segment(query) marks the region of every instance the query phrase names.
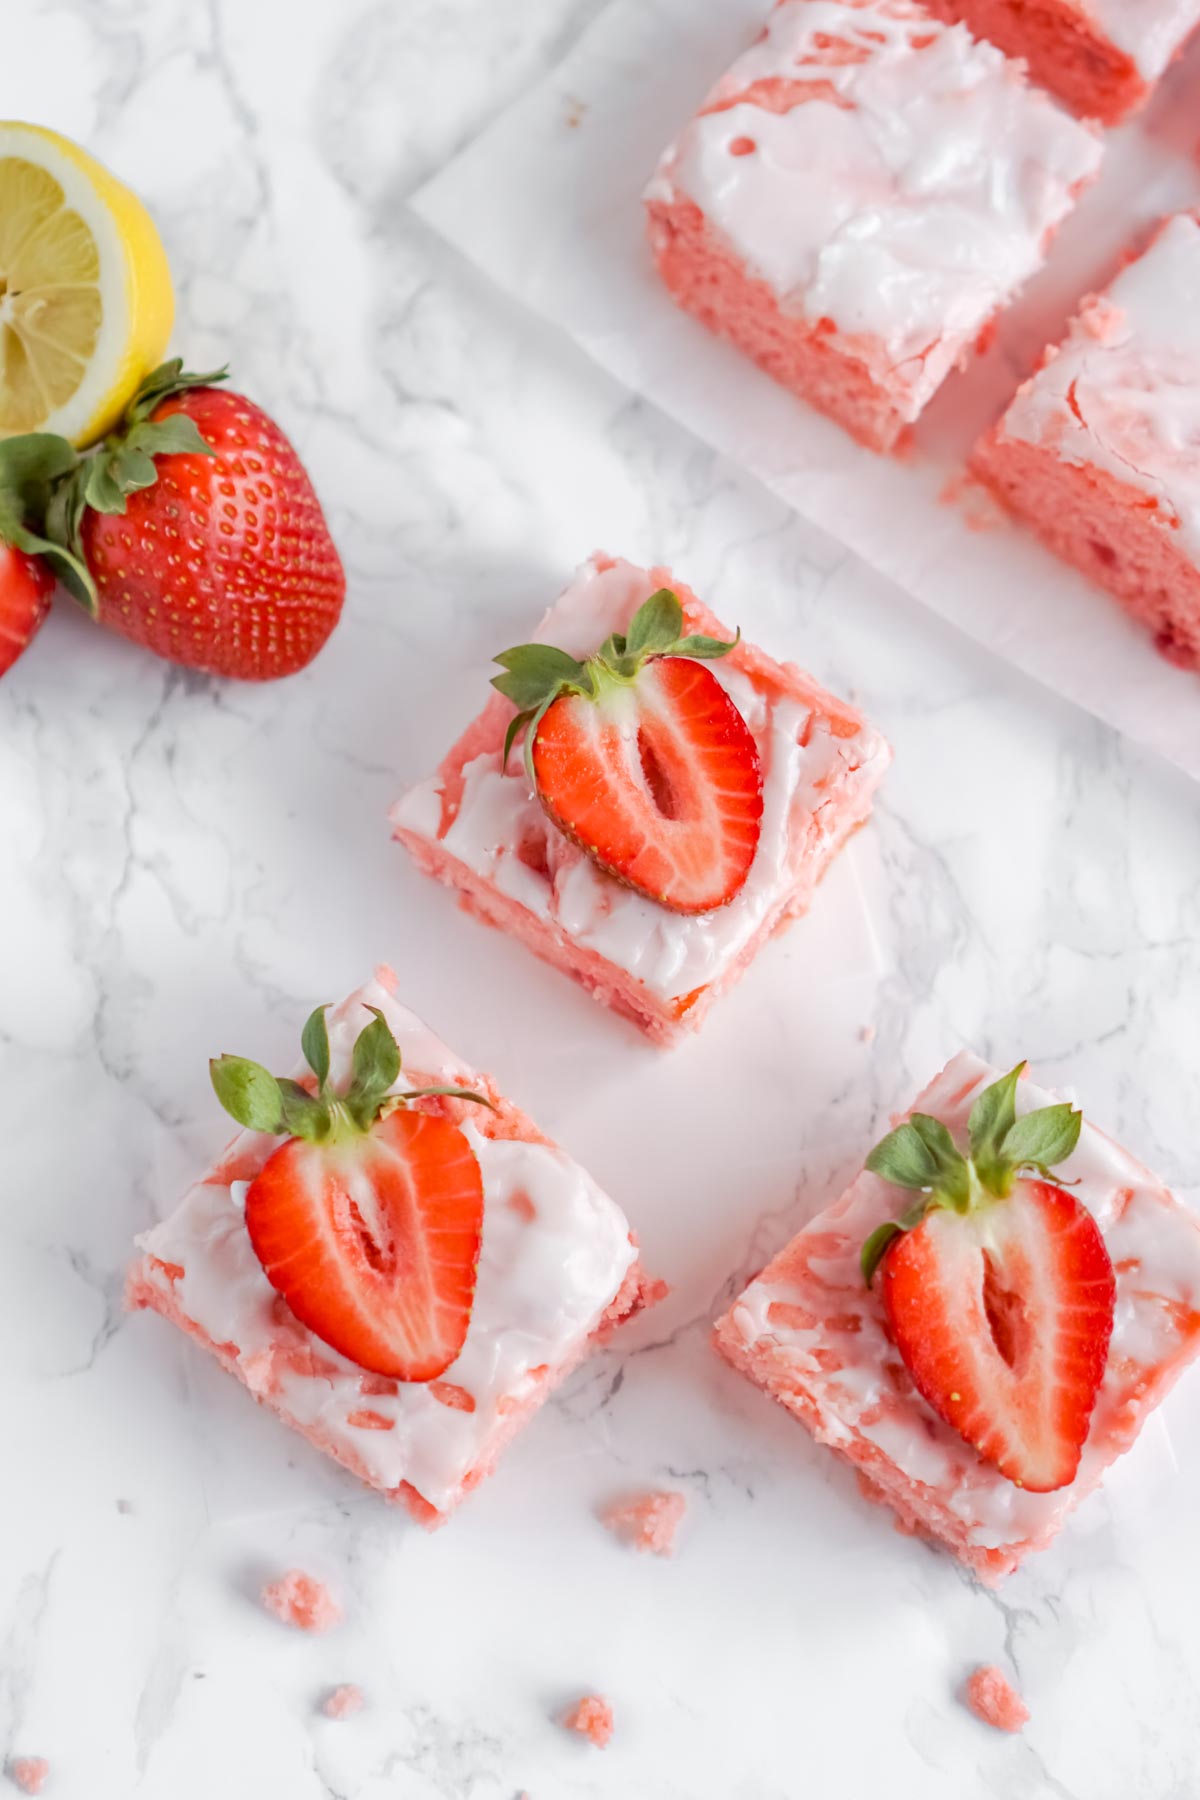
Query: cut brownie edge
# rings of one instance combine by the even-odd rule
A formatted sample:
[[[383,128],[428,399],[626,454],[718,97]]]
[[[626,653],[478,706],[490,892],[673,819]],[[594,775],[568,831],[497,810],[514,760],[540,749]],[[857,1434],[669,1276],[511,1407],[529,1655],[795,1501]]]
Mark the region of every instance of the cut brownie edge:
[[[1178,666],[1200,671],[1200,571],[1175,542],[1167,518],[1148,498],[1146,491],[1095,465],[1068,463],[1051,448],[1006,435],[1001,421],[975,448],[969,466],[1011,513],[1031,528],[1051,552],[1115,596],[1152,634],[1158,651]]]
[[[175,1303],[168,1269],[156,1258],[148,1254],[132,1267],[126,1280],[125,1303],[128,1311],[153,1310],[210,1353],[257,1402],[367,1486],[405,1508],[415,1521],[430,1531],[444,1524],[467,1494],[491,1474],[504,1449],[555,1390],[595,1350],[605,1346],[614,1330],[663,1297],[662,1285],[647,1275],[639,1259],[629,1267],[619,1291],[575,1349],[522,1404],[511,1409],[465,1477],[452,1503],[440,1509],[432,1505],[407,1480],[391,1488],[382,1484],[373,1470],[340,1439],[318,1428],[300,1425],[277,1396],[267,1392],[254,1392],[246,1381],[236,1345],[218,1344]]]
[[[735,960],[719,976],[690,995],[665,1004],[624,970],[554,929],[432,841],[397,825],[392,832],[420,869],[456,892],[462,909],[519,941],[541,960],[573,978],[596,1001],[630,1021],[662,1048],[698,1029],[715,1000],[737,983],[769,941],[808,910],[817,886],[852,834],[866,822],[872,810],[873,792],[864,791],[859,806],[846,813],[813,866],[810,880],[783,895]]]
[[[1120,122],[1144,102],[1151,90],[1132,57],[1102,36],[1075,7],[1050,0],[1032,5],[1025,0],[926,0],[930,11],[946,21],[964,23],[975,37],[985,39],[1013,58],[1025,61],[1032,79],[1060,99],[1076,116],[1110,126]]]
[[[838,347],[828,321],[810,321],[800,313],[786,314],[769,283],[749,273],[737,257],[721,243],[693,201],[651,199],[647,204],[649,240],[661,277],[676,303],[713,333],[728,340],[794,396],[822,412],[868,448],[885,453],[904,449],[909,433],[909,418],[878,386],[866,361]]]
[[[831,1450],[855,1470],[863,1496],[894,1511],[900,1529],[948,1548],[987,1585],[995,1585],[1016,1569],[1026,1552],[1039,1546],[1035,1541],[994,1549],[970,1545],[963,1523],[941,1503],[929,1487],[909,1479],[878,1448],[838,1421],[827,1422],[821,1406],[797,1382],[795,1371],[763,1345],[748,1345],[737,1329],[732,1310],[716,1324],[711,1338],[715,1349],[734,1368],[802,1423],[816,1442]]]

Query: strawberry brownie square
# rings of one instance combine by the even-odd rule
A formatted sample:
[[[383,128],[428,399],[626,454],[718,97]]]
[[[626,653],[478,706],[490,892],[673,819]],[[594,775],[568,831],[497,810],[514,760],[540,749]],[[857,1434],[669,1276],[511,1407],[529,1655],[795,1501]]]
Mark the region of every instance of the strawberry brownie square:
[[[1067,1514],[1094,1489],[1200,1349],[1200,1222],[1126,1151],[1013,1069],[1005,1078],[965,1051],[939,1074],[841,1197],[808,1224],[740,1296],[717,1325],[715,1343],[724,1356],[855,1467],[866,1494],[893,1507],[902,1527],[939,1541],[991,1585],[1053,1539]]]
[[[1020,66],[909,0],[780,0],[758,40],[732,65],[663,157],[646,192],[650,242],[662,278],[677,304],[752,357],[770,375],[876,451],[896,449],[953,367],[962,364],[991,321],[1042,263],[1049,238],[1099,166],[1100,139],[1027,84]]]
[[[807,909],[820,877],[852,831],[866,819],[891,752],[865,720],[794,665],[779,663],[731,633],[671,573],[597,555],[586,564],[543,620],[536,643],[502,655],[496,693],[445,758],[436,776],[407,792],[391,814],[394,834],[423,869],[456,890],[464,907],[515,937],[662,1044],[698,1026],[715,997],[738,978],[772,934]]]
[[[971,466],[1011,511],[1034,530],[1050,549],[1114,595],[1152,633],[1159,651],[1184,668],[1200,669],[1200,219],[1186,212],[1166,221],[1142,256],[1125,266],[1104,295],[1087,299],[1060,347],[1048,349],[1038,370],[1018,391],[1001,420],[977,445]]]
[[[1116,125],[1144,102],[1200,21],[1200,0],[1077,0],[1040,0],[1036,6],[1025,0],[929,0],[931,10],[950,20],[962,21],[975,35],[986,38],[1010,56],[1024,60],[1033,79],[1054,94],[1078,116]]]
[[[329,1015],[313,1014],[303,1040],[311,1071],[302,1083],[279,1081],[235,1057],[214,1063],[214,1084],[228,1109],[263,1128],[244,1130],[169,1217],[138,1240],[143,1256],[130,1273],[129,1302],[160,1313],[203,1346],[259,1400],[315,1446],[432,1527],[492,1470],[504,1446],[572,1369],[659,1290],[646,1282],[627,1222],[614,1202],[561,1149],[396,1001],[394,975],[384,970]]]

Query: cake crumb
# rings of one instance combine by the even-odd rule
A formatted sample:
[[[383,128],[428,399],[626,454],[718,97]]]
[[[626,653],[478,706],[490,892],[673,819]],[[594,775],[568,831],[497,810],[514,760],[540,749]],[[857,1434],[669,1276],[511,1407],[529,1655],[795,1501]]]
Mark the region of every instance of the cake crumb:
[[[353,1684],[342,1684],[330,1691],[321,1703],[321,1711],[326,1717],[336,1720],[343,1720],[361,1711],[365,1703],[364,1696],[361,1689]]]
[[[278,1580],[265,1585],[261,1592],[262,1605],[280,1622],[308,1632],[321,1633],[339,1623],[342,1617],[341,1609],[326,1587],[314,1578],[299,1570],[291,1570]]]
[[[995,530],[1007,523],[1007,514],[987,487],[972,474],[965,470],[949,476],[937,496],[940,503],[961,508],[968,530],[979,533]]]
[[[676,1535],[687,1509],[687,1498],[681,1493],[668,1490],[657,1490],[635,1495],[608,1505],[601,1513],[601,1522],[623,1542],[641,1551],[648,1551],[660,1556],[670,1556],[673,1551]]]
[[[999,1668],[993,1665],[979,1666],[967,1680],[965,1692],[966,1704],[979,1719],[997,1729],[1009,1732],[1019,1732],[1031,1716],[1027,1706]]]
[[[859,1033],[859,1038],[862,1043],[866,1044],[870,1044],[875,1040],[877,1027],[872,1023],[867,1023],[862,1026]]]
[[[1125,310],[1106,296],[1098,293],[1085,296],[1080,305],[1078,315],[1080,324],[1089,335],[1102,342],[1109,342],[1118,334],[1126,318]]]
[[[20,1757],[12,1760],[8,1770],[9,1776],[14,1785],[24,1793],[30,1795],[38,1795],[42,1792],[49,1774],[49,1763],[44,1757]]]
[[[594,1745],[599,1748],[605,1747],[611,1739],[613,1728],[613,1716],[611,1707],[601,1696],[588,1695],[583,1697],[564,1714],[562,1722],[566,1728],[585,1736]]]
[[[123,1497],[116,1500],[116,1509],[119,1514],[125,1516],[131,1515],[134,1511],[133,1501]]]

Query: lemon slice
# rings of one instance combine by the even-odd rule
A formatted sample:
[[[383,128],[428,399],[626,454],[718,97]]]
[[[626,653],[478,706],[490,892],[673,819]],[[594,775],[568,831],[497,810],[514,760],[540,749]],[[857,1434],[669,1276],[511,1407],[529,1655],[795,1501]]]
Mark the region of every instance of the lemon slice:
[[[168,262],[155,226],[139,199],[71,140],[34,125],[0,121],[0,439],[35,431],[58,433],[80,447],[95,440],[116,423],[144,376],[162,360],[173,323],[174,299]]]

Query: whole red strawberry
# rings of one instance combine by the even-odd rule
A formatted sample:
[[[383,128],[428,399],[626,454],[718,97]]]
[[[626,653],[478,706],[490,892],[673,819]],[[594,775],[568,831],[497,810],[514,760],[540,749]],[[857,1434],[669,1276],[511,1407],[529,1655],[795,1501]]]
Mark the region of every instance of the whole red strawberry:
[[[23,456],[27,473],[24,514],[64,584],[98,621],[173,662],[226,676],[260,681],[294,673],[313,659],[338,621],[345,593],[345,575],[311,483],[291,443],[255,403],[217,386],[226,372],[191,376],[176,359],[147,377],[118,431],[82,458],[46,434],[0,445],[0,484],[6,458]],[[58,471],[48,477],[38,458],[44,452]]]
[[[1098,1222],[1076,1196],[1049,1176],[1049,1167],[1068,1158],[1080,1137],[1081,1115],[1064,1103],[1016,1116],[1016,1091],[1024,1063],[980,1093],[969,1117],[969,1154],[964,1155],[941,1120],[916,1112],[871,1151],[868,1170],[921,1196],[901,1219],[877,1227],[863,1248],[863,1272],[869,1284],[880,1273],[883,1305],[890,1332],[921,1394],[937,1413],[1013,1483],[1036,1493],[1057,1490],[1074,1480],[1107,1363],[1114,1313],[1116,1279]]]
[[[45,619],[55,584],[54,575],[45,562],[9,545],[0,535],[0,675],[4,674],[19,658]]]
[[[508,728],[504,761],[522,727],[529,780],[552,822],[612,877],[676,913],[697,914],[726,905],[745,884],[758,847],[763,807],[762,771],[755,738],[723,684],[703,662],[727,655],[736,643],[683,632],[683,611],[676,594],[663,588],[644,601],[624,634],[614,634],[583,662],[548,644],[534,643],[507,650],[494,659],[506,670],[491,682],[518,709]]]
[[[340,1093],[330,1083],[330,1048],[322,1006],[306,1022],[301,1043],[315,1081],[315,1093],[243,1058],[224,1056],[211,1062],[212,1083],[222,1104],[245,1128],[289,1137],[268,1159],[246,1191],[246,1229],[265,1274],[296,1316],[320,1339],[366,1370],[408,1383],[434,1380],[456,1359],[465,1341],[474,1301],[484,1208],[481,1168],[467,1139],[452,1119],[407,1103],[444,1095],[491,1106],[485,1096],[454,1087],[395,1092],[401,1068],[400,1048],[379,1011],[354,1044],[349,1085]]]

